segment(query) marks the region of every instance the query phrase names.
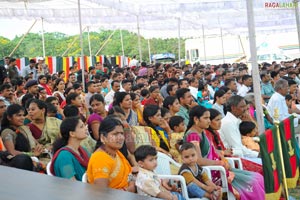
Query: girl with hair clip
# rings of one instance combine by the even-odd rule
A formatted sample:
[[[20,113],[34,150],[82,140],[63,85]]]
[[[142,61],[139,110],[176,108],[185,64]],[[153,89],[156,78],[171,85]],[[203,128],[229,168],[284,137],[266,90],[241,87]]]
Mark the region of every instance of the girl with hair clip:
[[[65,178],[75,180],[81,181],[83,175],[86,171],[90,155],[88,151],[79,145],[81,142],[88,137],[88,131],[86,126],[79,117],[69,117],[62,121],[60,128],[61,137],[54,142],[53,146],[53,150],[54,156],[53,156],[50,168],[51,173],[56,176]]]

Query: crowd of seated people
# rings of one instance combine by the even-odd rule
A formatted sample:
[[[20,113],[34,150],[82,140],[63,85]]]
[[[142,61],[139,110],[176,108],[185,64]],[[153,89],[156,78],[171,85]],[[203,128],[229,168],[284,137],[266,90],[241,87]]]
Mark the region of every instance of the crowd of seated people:
[[[43,166],[50,162],[50,171],[55,176],[81,181],[84,174],[87,174],[88,183],[101,187],[107,187],[165,199],[183,199],[179,190],[157,179],[153,170],[157,165],[157,152],[163,153],[184,165],[176,171],[185,178],[188,185],[190,196],[202,198],[220,199],[220,174],[212,173],[212,180],[208,180],[206,175],[202,173],[202,166],[211,165],[222,165],[226,171],[229,189],[237,199],[264,199],[264,184],[259,146],[252,138],[258,134],[251,72],[244,63],[225,64],[216,66],[165,64],[158,63],[149,65],[144,62],[132,67],[105,67],[100,63],[86,71],[78,70],[75,62],[70,74],[63,71],[50,75],[46,65],[40,70],[30,67],[31,71],[20,68],[19,75],[8,67],[15,67],[14,59],[10,57],[6,74],[1,74],[0,97],[1,138],[0,143],[0,164],[38,172],[36,162],[40,162]],[[300,111],[297,105],[300,100],[300,92],[298,88],[300,69],[299,58],[294,61],[259,65],[262,94],[261,103],[264,113],[264,123],[266,130],[273,125],[275,107],[279,109],[279,119],[282,120],[294,113],[300,115]],[[231,169],[225,158],[240,155],[245,170]],[[26,69],[33,65],[36,60],[30,60],[30,65]],[[295,130],[299,132],[297,119]],[[32,157],[39,158],[34,162]],[[85,78],[82,82],[82,72]]]

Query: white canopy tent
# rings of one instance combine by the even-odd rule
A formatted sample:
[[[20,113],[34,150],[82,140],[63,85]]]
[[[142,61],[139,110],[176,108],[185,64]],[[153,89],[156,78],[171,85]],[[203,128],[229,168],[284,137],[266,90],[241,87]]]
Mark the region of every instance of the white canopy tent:
[[[241,35],[249,35],[252,56],[251,63],[257,67],[256,56],[255,34],[270,34],[282,32],[295,32],[297,29],[295,10],[292,1],[282,0],[277,0],[275,5],[270,5],[264,0],[162,0],[55,0],[0,0],[0,18],[16,18],[26,20],[33,20],[43,18],[45,22],[57,24],[80,24],[80,33],[82,30],[82,26],[95,27],[106,30],[111,30],[122,29],[138,33],[147,38],[199,37],[205,31],[206,35],[215,34],[219,34],[222,29],[222,35],[230,34]],[[253,77],[256,82],[255,87],[258,122],[261,134],[263,129],[262,110],[259,100],[260,97],[258,69],[255,67]],[[283,2],[287,8],[283,9]]]
[[[180,33],[181,37],[199,37],[203,26],[206,34],[219,34],[222,27],[223,35],[229,34],[234,34],[239,35],[244,34],[248,34],[246,1],[242,0],[168,0],[162,1],[154,0],[81,0],[82,26],[96,27],[105,30],[122,29],[137,32],[137,18],[139,18],[140,34],[147,38],[178,38],[178,19],[180,19]],[[0,18],[5,19],[17,18],[24,20],[31,20],[43,18],[45,23],[62,24],[78,24],[78,0],[0,0]],[[266,0],[253,0],[255,22],[256,32],[264,34],[268,33],[287,32],[296,31],[296,25],[295,12],[293,8],[283,9],[269,8],[265,7]],[[276,0],[279,3],[292,1],[281,0]]]

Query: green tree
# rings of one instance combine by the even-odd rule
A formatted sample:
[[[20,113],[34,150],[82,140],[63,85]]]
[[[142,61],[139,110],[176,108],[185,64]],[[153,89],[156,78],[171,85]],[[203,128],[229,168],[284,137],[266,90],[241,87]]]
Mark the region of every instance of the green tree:
[[[44,34],[46,56],[60,56],[70,47],[65,56],[81,56],[80,40],[78,35],[69,36],[65,34],[57,32]],[[41,33],[29,33],[15,52],[13,57],[35,57],[43,55],[42,42],[42,37]],[[149,39],[152,54],[169,52],[175,54],[178,60],[178,39]],[[122,55],[122,50],[120,32],[118,29],[109,40],[100,52],[99,55],[104,55],[111,56]],[[137,34],[122,30],[124,49],[125,56],[131,57],[136,54],[139,60],[138,39]],[[114,31],[103,31],[99,30],[98,32],[90,32],[91,53],[94,55],[106,41],[113,32]],[[0,53],[2,57],[9,55],[10,53],[15,47],[20,40],[22,36],[15,37],[12,41],[8,39],[0,36]],[[141,37],[141,44],[143,60],[149,61],[148,42],[145,38]],[[88,32],[83,32],[83,49],[84,55],[90,56],[88,40]],[[184,40],[181,38],[181,57],[184,58]],[[76,37],[77,39],[71,47],[71,44]]]

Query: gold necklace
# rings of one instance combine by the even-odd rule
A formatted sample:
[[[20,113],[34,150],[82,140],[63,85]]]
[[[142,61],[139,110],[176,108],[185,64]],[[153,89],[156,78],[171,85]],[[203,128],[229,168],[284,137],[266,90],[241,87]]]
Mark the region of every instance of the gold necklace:
[[[117,155],[118,154],[113,154],[108,152],[102,145],[101,148],[101,149],[110,156],[115,159]]]

